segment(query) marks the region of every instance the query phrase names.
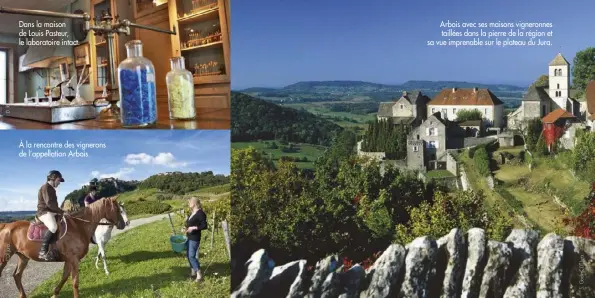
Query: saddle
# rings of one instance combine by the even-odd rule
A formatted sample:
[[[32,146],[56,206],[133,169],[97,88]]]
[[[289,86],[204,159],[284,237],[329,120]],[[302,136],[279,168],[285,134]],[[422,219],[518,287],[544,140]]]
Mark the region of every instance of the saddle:
[[[27,237],[29,241],[39,242],[43,242],[43,237],[48,229],[36,216],[35,219],[30,222],[29,228],[27,233]],[[58,236],[61,237],[65,235],[67,228],[65,220],[62,218],[59,222],[58,230],[50,240],[50,244],[54,243],[59,239]],[[59,216],[56,216],[56,220],[58,221]]]

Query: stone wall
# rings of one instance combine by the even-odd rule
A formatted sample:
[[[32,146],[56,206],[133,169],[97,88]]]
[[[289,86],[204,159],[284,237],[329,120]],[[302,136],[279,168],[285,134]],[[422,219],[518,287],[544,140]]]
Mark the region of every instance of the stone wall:
[[[455,176],[457,177],[459,176],[458,169],[458,163],[452,154],[448,151],[446,153],[446,166],[447,170]]]
[[[357,152],[358,156],[363,157],[369,158],[373,160],[379,161],[384,160],[386,156],[385,152],[368,152],[362,151],[362,145],[363,141],[359,141],[357,144]]]
[[[474,228],[465,233],[456,229],[436,241],[426,236],[415,239],[404,247],[394,243],[386,249],[370,268],[365,269],[358,264],[344,271],[337,255],[320,260],[310,271],[305,260],[296,261],[277,267],[264,250],[256,251],[246,265],[246,276],[238,288],[232,293],[231,297],[307,297],[311,298],[326,297],[470,297],[595,297],[595,241],[576,237],[562,238],[552,233],[548,234],[539,242],[539,233],[531,230],[513,230],[504,243],[487,239],[483,229]]]

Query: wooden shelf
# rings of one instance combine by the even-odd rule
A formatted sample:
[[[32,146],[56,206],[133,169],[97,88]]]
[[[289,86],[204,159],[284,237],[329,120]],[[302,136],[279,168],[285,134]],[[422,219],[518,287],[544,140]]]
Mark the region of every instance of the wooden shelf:
[[[186,48],[182,48],[181,50],[182,52],[187,51],[191,51],[193,50],[207,48],[217,46],[222,46],[224,42],[220,41],[216,41],[218,42],[214,42],[202,45]]]
[[[216,7],[212,8],[206,9],[190,15],[178,18],[178,22],[181,24],[191,22],[201,22],[203,21],[216,19],[218,17],[219,13],[218,14],[219,8]]]
[[[105,41],[97,43],[94,45],[98,46],[102,46],[107,44],[107,42]]]
[[[211,76],[193,76],[193,80],[195,85],[198,84],[210,84],[225,83],[229,83],[230,79],[228,75],[215,75]]]
[[[167,10],[168,8],[167,2],[165,2],[157,6],[155,6],[151,8],[146,8],[139,11],[138,12],[136,8],[134,10],[134,15],[135,19],[138,19],[145,16],[158,12],[162,10]]]

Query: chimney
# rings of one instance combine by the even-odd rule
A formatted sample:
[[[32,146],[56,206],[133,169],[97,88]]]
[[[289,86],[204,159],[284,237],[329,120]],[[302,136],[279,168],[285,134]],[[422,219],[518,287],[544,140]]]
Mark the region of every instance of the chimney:
[[[455,93],[457,89],[456,87],[453,87],[452,90],[453,93]]]
[[[477,93],[478,89],[477,87],[474,87],[473,90],[474,93]]]
[[[408,92],[407,91],[403,91],[402,94],[403,96],[407,96],[408,94]]]

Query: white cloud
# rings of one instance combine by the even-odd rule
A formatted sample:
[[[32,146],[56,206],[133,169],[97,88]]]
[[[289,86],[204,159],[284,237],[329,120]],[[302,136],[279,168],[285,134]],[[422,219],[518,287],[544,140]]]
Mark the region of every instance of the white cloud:
[[[159,153],[158,155],[154,156],[145,153],[133,154],[129,154],[125,157],[125,161],[127,164],[134,165],[144,164],[149,165],[158,165],[167,167],[172,168],[176,168],[185,167],[189,164],[188,162],[178,161],[173,154],[168,152],[169,153]]]
[[[0,198],[0,211],[33,211],[37,210],[37,198],[26,199],[22,196],[16,198],[3,198],[5,197]]]
[[[91,174],[93,177],[101,179],[102,178],[109,178],[126,179],[129,177],[127,176],[133,172],[134,172],[134,168],[120,168],[117,172],[113,173],[102,173],[98,171],[93,171]]]

